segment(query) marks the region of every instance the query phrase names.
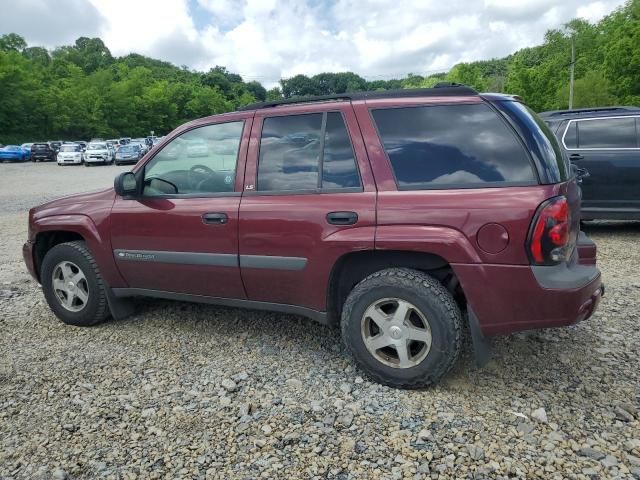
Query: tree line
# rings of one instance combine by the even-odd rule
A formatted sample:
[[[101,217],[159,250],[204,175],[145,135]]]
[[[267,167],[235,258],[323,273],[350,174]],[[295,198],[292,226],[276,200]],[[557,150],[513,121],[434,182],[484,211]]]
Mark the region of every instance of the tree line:
[[[353,72],[323,73],[314,76],[298,75],[280,81],[278,86],[267,91],[258,81],[245,82],[240,75],[230,72],[224,66],[217,66],[204,73],[134,53],[115,58],[100,38],[80,37],[73,45],[60,47],[50,51],[40,46],[29,46],[23,38],[13,33],[0,36],[0,142],[7,144],[50,139],[86,139],[92,137],[144,136],[151,130],[163,134],[190,119],[233,110],[252,102],[311,95],[325,95],[355,91],[430,87],[439,82],[463,83],[482,91],[517,93],[536,111],[567,108],[572,42],[576,50],[574,96],[574,107],[599,106],[614,104],[640,105],[640,0],[628,0],[626,4],[594,24],[580,19],[570,20],[562,29],[548,30],[542,45],[522,49],[504,58],[456,64],[447,72],[428,75],[410,74],[400,79],[369,81]]]

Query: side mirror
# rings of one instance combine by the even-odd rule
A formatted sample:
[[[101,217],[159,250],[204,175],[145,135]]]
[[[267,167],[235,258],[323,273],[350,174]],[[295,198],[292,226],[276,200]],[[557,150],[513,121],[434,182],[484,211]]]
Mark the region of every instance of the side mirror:
[[[124,172],[116,176],[114,183],[114,187],[116,194],[123,197],[132,196],[136,196],[138,192],[138,183],[135,174],[132,172]]]

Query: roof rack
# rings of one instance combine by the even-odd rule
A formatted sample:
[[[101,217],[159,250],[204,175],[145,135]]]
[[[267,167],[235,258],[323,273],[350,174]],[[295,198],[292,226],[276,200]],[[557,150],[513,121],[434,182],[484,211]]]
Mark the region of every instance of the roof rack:
[[[569,115],[584,113],[599,113],[603,112],[630,111],[636,111],[640,110],[640,107],[628,106],[613,106],[611,107],[599,107],[585,108],[566,110],[561,110],[541,112],[539,115],[542,117]]]
[[[268,102],[261,102],[247,105],[238,109],[240,111],[254,110],[275,107],[282,105],[313,103],[340,100],[352,100],[375,99],[406,97],[450,96],[473,96],[478,95],[477,91],[467,86],[453,83],[441,82],[432,88],[406,89],[375,91],[355,92],[318,96],[312,96],[300,97]]]

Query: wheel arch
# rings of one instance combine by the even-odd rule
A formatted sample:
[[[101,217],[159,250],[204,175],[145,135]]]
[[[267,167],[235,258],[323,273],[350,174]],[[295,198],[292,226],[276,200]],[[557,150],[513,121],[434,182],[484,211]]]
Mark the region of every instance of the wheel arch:
[[[41,281],[41,268],[45,255],[54,247],[59,244],[78,240],[85,241],[85,239],[79,232],[68,230],[45,230],[36,234],[33,252],[35,272],[39,281]]]
[[[403,250],[366,250],[364,251],[350,252],[338,258],[331,270],[327,292],[327,318],[329,323],[338,324],[344,303],[350,291],[361,281],[374,272],[389,268],[411,268],[432,275],[450,291],[461,308],[467,304],[459,281],[450,263],[443,257],[434,253]]]
[[[85,242],[89,251],[94,258],[106,283],[112,287],[127,286],[116,267],[112,252],[108,229],[99,229],[89,216],[80,214],[73,214],[69,215],[54,215],[34,219],[31,228],[31,237],[34,242],[34,268],[39,281],[42,261],[47,252],[56,245],[71,241],[81,240]]]

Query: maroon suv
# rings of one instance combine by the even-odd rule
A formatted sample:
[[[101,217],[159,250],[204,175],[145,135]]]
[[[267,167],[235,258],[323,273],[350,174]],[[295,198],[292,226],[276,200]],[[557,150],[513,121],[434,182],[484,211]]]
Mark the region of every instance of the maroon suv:
[[[438,381],[458,358],[466,323],[479,355],[486,354],[488,338],[528,329],[570,325],[592,316],[604,289],[595,262],[596,246],[579,231],[580,190],[576,176],[547,126],[515,96],[478,93],[464,86],[449,86],[430,89],[359,93],[252,105],[241,111],[199,119],[177,128],[133,168],[117,177],[114,188],[65,198],[31,209],[24,258],[54,313],[68,325],[93,325],[111,315],[118,318],[131,313],[130,296],[145,296],[289,312],[340,327],[346,347],[362,370],[378,382],[397,387],[419,387]]]

